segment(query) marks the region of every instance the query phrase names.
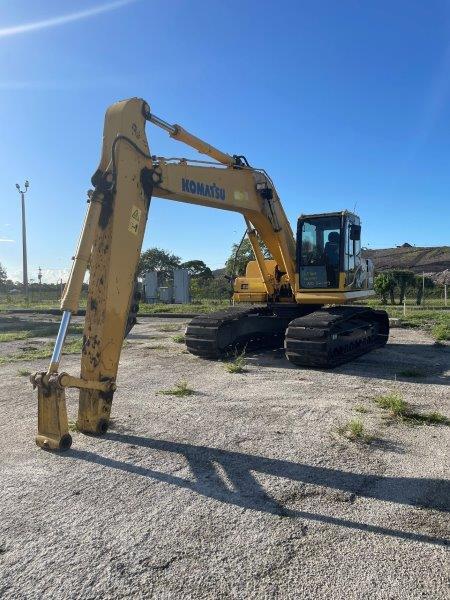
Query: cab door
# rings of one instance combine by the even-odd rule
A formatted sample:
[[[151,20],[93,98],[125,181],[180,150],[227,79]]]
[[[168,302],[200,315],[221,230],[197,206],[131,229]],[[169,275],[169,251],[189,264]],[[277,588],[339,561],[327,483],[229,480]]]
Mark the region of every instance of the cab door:
[[[365,277],[362,266],[361,249],[361,232],[360,219],[355,215],[348,215],[346,220],[344,250],[344,262],[346,286],[355,289],[362,289]]]

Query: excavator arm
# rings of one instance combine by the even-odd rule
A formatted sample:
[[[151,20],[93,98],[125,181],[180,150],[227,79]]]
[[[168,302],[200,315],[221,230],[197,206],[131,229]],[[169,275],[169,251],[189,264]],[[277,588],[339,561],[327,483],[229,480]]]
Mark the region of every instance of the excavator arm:
[[[238,212],[244,216],[260,273],[268,298],[273,296],[279,283],[271,274],[259,248],[256,232],[266,245],[294,295],[296,243],[291,228],[272,182],[263,170],[251,168],[242,158],[226,154],[190,134],[178,125],[171,125],[151,114],[148,104],[142,99],[134,98],[112,105],[106,112],[100,164],[92,179],[94,188],[89,194],[87,214],[70,274],[61,303],[63,314],[61,324],[48,370],[31,376],[31,381],[38,390],[38,434],[35,440],[39,446],[50,449],[67,449],[71,444],[66,411],[65,388],[72,387],[79,389],[78,429],[86,432],[103,433],[107,430],[119,361],[129,313],[134,301],[134,285],[150,202],[152,196]],[[72,314],[76,314],[83,281],[89,269],[89,284],[82,350],[80,377],[58,372],[62,350]],[[218,162],[211,163],[159,158],[151,155],[145,132],[147,120],[163,128],[175,139],[184,142]]]

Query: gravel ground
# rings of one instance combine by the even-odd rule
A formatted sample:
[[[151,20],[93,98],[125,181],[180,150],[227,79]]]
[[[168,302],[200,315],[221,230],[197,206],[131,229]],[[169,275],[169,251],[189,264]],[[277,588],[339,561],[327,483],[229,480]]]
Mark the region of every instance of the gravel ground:
[[[447,599],[446,583],[449,494],[447,455],[449,428],[445,426],[415,426],[389,420],[372,400],[378,395],[398,390],[418,411],[449,413],[450,347],[439,347],[422,331],[393,329],[389,345],[329,373],[292,368],[279,350],[248,355],[246,374],[230,374],[222,362],[206,362],[190,355],[171,338],[184,330],[184,320],[142,319],[123,350],[110,430],[103,438],[75,433],[71,451],[53,455],[34,446],[37,400],[26,377],[19,375],[18,369],[43,370],[49,359],[0,365],[0,445],[1,467],[0,528],[0,597],[6,599],[96,599],[101,598],[220,599],[224,598],[291,599]],[[358,417],[375,439],[370,443],[348,441],[337,432],[338,426]],[[183,397],[157,394],[185,380],[196,394]],[[0,345],[1,352],[46,342],[32,339]],[[420,366],[428,376],[412,380],[400,375],[402,369]],[[66,355],[62,369],[77,375],[79,357]],[[75,391],[68,392],[69,419],[76,420],[77,400]]]

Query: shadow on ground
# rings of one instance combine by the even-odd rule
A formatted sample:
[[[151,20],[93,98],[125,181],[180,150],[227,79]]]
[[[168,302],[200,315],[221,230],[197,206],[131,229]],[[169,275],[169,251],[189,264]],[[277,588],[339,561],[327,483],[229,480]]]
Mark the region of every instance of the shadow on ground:
[[[335,373],[359,377],[381,379],[390,381],[397,380],[430,384],[450,385],[450,377],[447,373],[450,369],[450,348],[446,346],[439,346],[432,344],[408,344],[388,343],[385,347],[361,356],[349,363],[330,370]],[[275,368],[281,368],[298,370],[299,368],[288,361],[282,348],[272,350],[268,350],[248,353],[247,357],[250,364]],[[402,375],[402,371],[416,369],[422,376],[414,377]],[[311,369],[303,369],[307,371]]]
[[[358,497],[371,498],[383,501],[449,512],[450,482],[440,479],[393,477],[361,474],[334,469],[297,463],[208,447],[146,438],[138,436],[111,432],[105,436],[105,440],[166,452],[179,454],[185,458],[195,479],[194,481],[177,476],[82,450],[71,450],[64,456],[98,464],[180,487],[219,501],[252,510],[260,511],[284,517],[297,517],[372,533],[391,536],[403,539],[446,546],[449,541],[436,536],[367,524],[347,519],[286,508],[281,501],[270,497],[254,476],[253,472],[284,478],[296,482],[317,485],[348,493],[350,502]],[[216,464],[222,467],[232,485],[231,490],[217,471]]]

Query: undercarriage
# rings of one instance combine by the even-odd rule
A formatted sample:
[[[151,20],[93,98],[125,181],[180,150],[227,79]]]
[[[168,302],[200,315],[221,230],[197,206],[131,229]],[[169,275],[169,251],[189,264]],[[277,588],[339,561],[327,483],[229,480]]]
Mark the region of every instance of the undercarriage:
[[[234,307],[220,311],[195,317],[189,324],[186,331],[186,345],[189,352],[202,358],[213,359],[225,358],[244,351],[284,347],[288,360],[297,366],[313,368],[332,368],[352,360],[361,355],[386,344],[389,333],[389,320],[386,312],[358,306],[335,306],[323,309],[312,305],[268,305],[270,306],[246,308]]]

